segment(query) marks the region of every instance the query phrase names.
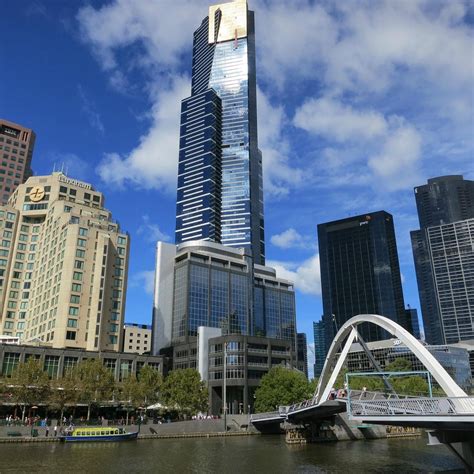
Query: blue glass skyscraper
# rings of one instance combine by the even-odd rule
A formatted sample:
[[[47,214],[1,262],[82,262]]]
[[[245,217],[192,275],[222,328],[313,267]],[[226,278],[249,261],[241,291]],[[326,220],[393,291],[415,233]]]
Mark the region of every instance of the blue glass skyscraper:
[[[262,159],[257,137],[256,81],[254,14],[248,10],[246,0],[235,1],[210,7],[208,15],[194,34],[191,96],[182,102],[177,205],[176,244],[194,240],[209,240],[233,247],[250,248],[255,263],[265,264],[262,174]]]

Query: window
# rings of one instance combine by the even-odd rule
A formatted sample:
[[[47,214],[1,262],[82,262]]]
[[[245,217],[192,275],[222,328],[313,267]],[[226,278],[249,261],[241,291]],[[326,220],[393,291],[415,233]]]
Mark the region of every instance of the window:
[[[119,236],[118,239],[118,244],[121,245],[125,245],[126,243],[126,238],[121,236]]]
[[[80,302],[80,296],[76,295],[71,295],[70,299],[70,303],[77,304],[81,303]]]
[[[67,327],[72,328],[77,328],[77,321],[76,319],[68,318],[67,325]]]
[[[75,307],[69,307],[69,313],[67,314],[77,316],[79,313],[79,308]]]
[[[118,330],[118,324],[112,323],[110,325],[110,332],[117,332]]]
[[[77,246],[82,247],[86,247],[86,242],[88,242],[84,239],[79,238],[78,237]]]
[[[117,250],[119,255],[125,255],[125,248],[121,247],[118,247]]]
[[[76,249],[76,257],[83,258],[85,257],[85,251],[80,249]]]
[[[72,286],[72,291],[79,292],[81,292],[82,288],[82,285],[81,284],[73,283]]]
[[[76,332],[74,331],[66,331],[66,339],[71,340],[76,340]]]
[[[87,236],[88,234],[88,230],[89,229],[85,228],[80,227],[79,230],[79,235],[83,236]]]
[[[74,272],[73,275],[73,280],[79,281],[83,281],[82,280],[83,275],[82,272]]]
[[[77,269],[83,269],[84,267],[84,262],[79,260],[75,260],[74,268],[75,267]]]

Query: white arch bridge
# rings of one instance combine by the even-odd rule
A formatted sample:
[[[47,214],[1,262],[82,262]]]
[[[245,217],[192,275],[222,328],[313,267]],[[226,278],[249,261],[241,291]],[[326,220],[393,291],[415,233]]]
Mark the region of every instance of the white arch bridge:
[[[462,461],[470,472],[474,472],[474,397],[468,396],[456,383],[442,366],[426,348],[406,330],[390,319],[379,315],[367,314],[356,316],[347,321],[338,332],[329,350],[316,390],[312,399],[290,406],[281,406],[275,412],[255,414],[251,416],[251,422],[257,427],[288,421],[296,423],[306,420],[322,420],[338,413],[347,411],[349,418],[363,423],[420,427],[429,430],[430,444],[446,444]],[[378,364],[358,332],[357,327],[364,323],[375,324],[388,332],[405,344],[422,363],[445,393],[446,397],[405,397],[396,394],[380,393],[367,396],[349,391],[347,399],[327,400],[349,352],[352,343],[357,339],[375,369],[380,372]],[[388,392],[393,392],[390,382],[383,378]]]

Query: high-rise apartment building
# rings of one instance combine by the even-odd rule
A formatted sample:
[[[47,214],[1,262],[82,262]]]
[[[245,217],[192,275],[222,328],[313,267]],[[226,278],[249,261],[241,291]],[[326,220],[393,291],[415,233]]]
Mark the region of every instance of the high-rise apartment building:
[[[31,164],[32,156],[36,137],[34,132],[30,129],[6,120],[0,118],[0,154],[1,158],[0,167],[0,204],[6,204],[9,198],[18,185],[23,183],[32,175]]]
[[[125,353],[134,353],[142,355],[150,353],[152,341],[152,331],[150,325],[133,323],[126,323],[123,328],[123,346],[122,351]]]
[[[420,225],[420,229],[411,232],[411,238],[421,307],[426,341],[430,344],[443,344],[447,342],[444,334],[437,292],[436,292],[432,258],[428,242],[428,228],[435,226],[441,226],[468,219],[474,218],[474,180],[465,180],[459,175],[435,177],[428,180],[427,184],[415,188],[414,190]]]
[[[405,313],[404,303],[393,219],[392,215],[384,211],[380,211],[318,225],[318,234],[320,257],[322,293],[324,317],[335,322],[335,327],[327,325],[332,331],[327,331],[327,338],[352,317],[358,314],[380,314],[400,324],[411,332],[411,325]],[[376,325],[363,324],[358,329],[365,341],[372,341],[386,338],[386,333]]]
[[[431,264],[436,301],[441,325],[442,337],[446,344],[456,343],[463,340],[474,340],[474,218],[437,226],[431,226],[426,229],[426,235]]]
[[[193,48],[191,97],[182,101],[176,220],[176,243],[198,240],[207,240],[233,247],[251,249],[254,261],[258,264],[265,264],[262,174],[262,158],[257,139],[256,75],[254,13],[248,9],[246,0],[235,0],[210,7],[208,15],[194,34]]]
[[[0,326],[3,334],[18,336],[24,342],[38,341],[56,348],[80,348],[90,350],[120,350],[122,341],[129,251],[129,238],[112,219],[112,215],[104,206],[104,197],[89,184],[69,178],[59,171],[48,176],[30,177],[25,184],[20,184],[5,206],[0,206]]]
[[[314,376],[315,378],[320,376],[324,367],[325,360],[334,334],[335,334],[332,329],[332,317],[328,318],[323,316],[320,321],[313,322],[314,350],[315,361],[314,364]]]

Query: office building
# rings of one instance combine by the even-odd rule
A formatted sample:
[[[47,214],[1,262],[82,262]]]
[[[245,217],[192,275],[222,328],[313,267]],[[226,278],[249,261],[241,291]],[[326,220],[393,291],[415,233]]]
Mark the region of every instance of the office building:
[[[123,346],[122,350],[124,353],[149,354],[151,350],[152,338],[152,331],[150,325],[131,323],[126,323],[123,328]]]
[[[433,270],[433,264],[428,241],[428,228],[435,226],[440,226],[474,218],[474,181],[464,179],[459,175],[436,177],[428,180],[427,184],[416,187],[414,191],[420,225],[420,229],[411,232],[411,238],[423,321],[426,341],[431,344],[443,344],[447,342],[445,336],[441,317],[437,292],[435,286],[435,276]]]
[[[314,378],[318,377],[321,375],[329,348],[332,341],[331,337],[335,333],[330,329],[331,325],[331,318],[327,318],[323,316],[320,321],[313,322],[314,348],[315,355],[314,372]]]
[[[470,364],[469,353],[466,348],[454,345],[446,345],[434,346],[426,345],[426,348],[452,377],[458,385],[469,393],[472,385],[471,369]],[[397,339],[389,339],[385,340],[367,343],[369,350],[383,372],[386,367],[395,360],[401,358],[410,362],[411,366],[411,370],[426,372],[426,368],[413,352]],[[346,360],[346,365],[348,372],[373,372],[374,369],[365,352],[359,343],[354,343],[351,347]]]
[[[307,339],[305,333],[297,333],[297,366],[298,370],[299,370],[305,374],[306,378],[308,378],[308,367],[307,344]]]
[[[11,195],[19,185],[25,182],[32,174],[31,163],[36,137],[34,132],[30,129],[9,121],[0,118],[0,154],[1,158],[0,167],[0,205],[5,205]]]
[[[209,14],[194,33],[193,47],[191,96],[182,101],[176,218],[176,244],[198,240],[207,240],[238,248],[250,249],[255,263],[265,264],[262,174],[262,156],[258,147],[257,130],[256,79],[254,13],[248,9],[246,0],[235,0],[210,7]]]
[[[326,328],[326,336],[329,340],[327,347],[338,329],[353,316],[360,314],[380,314],[396,322],[411,332],[411,325],[406,316],[405,312],[393,219],[391,215],[384,210],[318,225],[318,234],[320,257],[322,293],[324,317],[334,319],[334,325],[328,324]],[[384,340],[388,336],[384,330],[374,325],[364,324],[357,329],[365,341]]]
[[[411,322],[412,333],[415,338],[419,340],[421,339],[420,329],[419,325],[418,314],[417,309],[413,308],[409,308],[411,307],[409,305],[408,307],[405,311],[407,319]]]
[[[102,350],[119,351],[122,345],[129,248],[129,238],[112,219],[111,212],[104,207],[104,196],[89,184],[69,178],[59,171],[48,176],[31,177],[14,191],[6,206],[0,206],[0,326],[3,334],[19,337],[23,343],[39,342],[57,348],[80,348],[93,351]]]
[[[189,368],[198,368],[204,379],[212,368],[203,366],[203,361],[211,361],[204,352],[200,355],[200,351],[217,337],[230,337],[229,341],[239,341],[239,351],[247,351],[247,344],[262,344],[272,353],[284,350],[285,366],[296,367],[296,323],[294,287],[292,283],[277,277],[274,268],[254,264],[248,249],[236,249],[212,242],[200,240],[183,243],[175,247],[169,244],[158,244],[153,329],[153,354],[165,354],[172,359],[172,369]],[[236,378],[231,384],[235,387],[232,397],[247,410],[253,402],[249,387],[257,386],[259,381],[254,372],[248,372],[241,357],[236,363],[228,356],[229,365],[237,365],[238,372],[229,372],[229,378]],[[270,365],[262,362],[260,377],[276,362],[277,357],[270,358]],[[204,328],[209,336],[199,338],[198,333]],[[218,389],[211,391],[214,397],[220,397]],[[251,384],[248,377],[253,377]]]

